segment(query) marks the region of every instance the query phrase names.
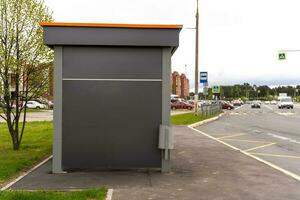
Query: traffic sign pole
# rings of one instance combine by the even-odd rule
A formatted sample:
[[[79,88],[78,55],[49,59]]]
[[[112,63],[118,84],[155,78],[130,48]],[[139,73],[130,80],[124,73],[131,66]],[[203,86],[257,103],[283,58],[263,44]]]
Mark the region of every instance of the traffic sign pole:
[[[197,1],[196,18],[196,36],[195,53],[195,106],[194,104],[195,111],[195,115],[198,115],[198,41],[199,25],[198,27],[199,23],[199,17],[198,4],[198,0]]]

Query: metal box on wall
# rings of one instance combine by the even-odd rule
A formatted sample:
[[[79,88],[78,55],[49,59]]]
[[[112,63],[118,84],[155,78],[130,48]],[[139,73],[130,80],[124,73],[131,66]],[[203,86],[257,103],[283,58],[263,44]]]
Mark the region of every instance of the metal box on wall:
[[[179,34],[181,26],[175,25],[90,24],[80,23],[46,23],[41,23],[44,29],[44,43],[54,49],[55,55],[54,84],[54,133],[53,156],[53,172],[58,173],[65,170],[78,169],[122,169],[145,168],[169,168],[169,149],[159,149],[159,125],[169,126],[170,100],[170,80],[171,56],[179,44]]]

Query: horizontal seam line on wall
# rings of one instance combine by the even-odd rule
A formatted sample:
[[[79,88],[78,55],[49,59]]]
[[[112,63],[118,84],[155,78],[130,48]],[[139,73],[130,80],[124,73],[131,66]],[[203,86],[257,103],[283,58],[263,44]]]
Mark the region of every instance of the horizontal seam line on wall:
[[[148,82],[146,81],[150,82],[148,81],[159,82],[163,80],[161,79],[89,79],[73,78],[64,78],[61,80],[68,81],[143,81]]]

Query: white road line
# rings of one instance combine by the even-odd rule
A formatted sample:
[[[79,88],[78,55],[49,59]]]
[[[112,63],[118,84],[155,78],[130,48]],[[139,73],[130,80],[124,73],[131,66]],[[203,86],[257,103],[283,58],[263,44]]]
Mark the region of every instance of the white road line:
[[[236,137],[246,135],[246,133],[240,133],[238,134],[231,135],[223,136],[216,139],[222,139]]]
[[[195,126],[192,124],[187,127],[199,133],[216,141],[225,145],[246,155],[257,160],[258,161],[263,163],[281,172],[299,181],[300,181],[300,176],[296,174],[282,168],[274,164],[260,158],[251,154],[231,145],[224,142],[205,133],[199,130],[194,128]]]
[[[266,105],[263,105],[270,110],[274,111],[272,110],[274,109]]]
[[[232,138],[226,139],[227,138],[221,140],[232,141],[244,142],[255,143],[259,143],[268,144],[271,142],[261,141],[255,140],[251,140],[237,139],[230,139]],[[218,139],[220,139],[219,137]]]
[[[51,159],[52,159],[52,155],[50,156],[35,166],[26,172],[10,182],[0,189],[0,191],[3,191],[9,188],[16,183],[26,176],[30,173],[38,168],[42,165],[47,162]]]
[[[234,111],[239,109],[245,106],[243,105],[240,106],[234,109]]]
[[[247,152],[259,149],[274,145],[277,143],[270,143],[268,144],[267,144],[256,147],[245,150],[243,151]]]
[[[273,154],[259,153],[252,153],[250,154],[265,156],[275,157],[288,158],[296,159],[300,159],[300,157],[299,156],[295,156],[283,155]]]
[[[271,133],[267,133],[267,135],[277,138],[283,140],[294,143],[299,144],[300,144],[300,142],[296,140],[286,137],[278,135]]]
[[[106,200],[112,200],[113,193],[113,189],[108,189],[107,193]]]
[[[274,112],[277,114],[285,116],[294,115],[296,113],[288,113],[278,112]]]

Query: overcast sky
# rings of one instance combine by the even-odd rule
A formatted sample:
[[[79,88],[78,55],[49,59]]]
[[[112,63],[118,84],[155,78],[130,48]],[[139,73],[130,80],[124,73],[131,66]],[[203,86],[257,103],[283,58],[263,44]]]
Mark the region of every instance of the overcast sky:
[[[300,0],[199,0],[200,21],[199,66],[200,71],[209,71],[209,84],[231,84],[248,82],[252,84],[283,85],[290,84],[300,84],[300,52],[287,53],[287,61],[278,61],[277,50],[300,50],[300,28],[299,24],[300,14],[299,10],[300,6]],[[186,71],[191,83],[191,88],[193,88],[194,79],[195,33],[194,29],[185,29],[195,27],[195,18],[196,0],[83,0],[44,0],[53,13],[55,21],[64,22],[88,22],[111,23],[139,23],[170,24],[182,24],[184,27],[180,35],[180,46],[172,59],[172,69],[183,73]]]

